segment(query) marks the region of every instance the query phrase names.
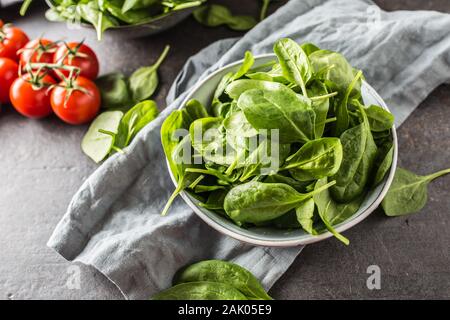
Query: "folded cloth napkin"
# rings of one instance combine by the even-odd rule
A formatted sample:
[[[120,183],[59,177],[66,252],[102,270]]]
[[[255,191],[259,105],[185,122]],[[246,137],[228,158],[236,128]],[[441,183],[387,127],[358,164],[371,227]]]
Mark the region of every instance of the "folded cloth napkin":
[[[72,200],[66,213],[56,228],[47,244],[67,259],[94,266],[116,284],[127,299],[145,299],[170,286],[172,277],[176,270],[186,264],[203,259],[224,259],[233,261],[248,269],[258,277],[267,289],[283,274],[301,250],[301,247],[281,249],[250,246],[220,234],[201,221],[181,199],[176,200],[167,217],[161,217],[160,213],[174,187],[167,171],[159,134],[161,123],[168,114],[179,107],[188,90],[198,81],[220,67],[242,58],[246,49],[256,54],[271,52],[273,43],[281,37],[289,37],[301,42],[313,42],[321,47],[342,52],[355,67],[364,70],[367,81],[380,93],[396,116],[396,124],[400,125],[419,103],[438,85],[450,81],[450,15],[434,12],[414,11],[383,12],[369,0],[292,0],[241,38],[222,40],[211,45],[190,58],[177,78],[167,98],[168,106],[160,116],[143,129],[123,155],[112,156],[86,180]]]

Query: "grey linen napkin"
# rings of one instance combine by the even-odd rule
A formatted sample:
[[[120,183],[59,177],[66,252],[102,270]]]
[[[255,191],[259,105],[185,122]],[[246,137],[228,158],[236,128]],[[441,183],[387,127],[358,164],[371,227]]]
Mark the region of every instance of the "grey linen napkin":
[[[157,292],[170,286],[173,274],[183,265],[199,260],[213,258],[231,260],[247,268],[259,278],[267,289],[285,272],[302,248],[279,249],[250,246],[220,234],[201,221],[181,199],[175,201],[168,216],[161,217],[160,212],[174,187],[168,175],[159,135],[160,126],[166,116],[178,107],[189,89],[197,82],[218,68],[243,57],[245,49],[257,54],[271,52],[273,43],[281,37],[290,37],[300,42],[311,41],[324,48],[342,52],[354,66],[363,69],[367,80],[380,93],[396,116],[396,124],[400,125],[421,101],[438,85],[450,80],[450,15],[427,11],[401,11],[389,13],[382,11],[369,0],[292,0],[241,38],[222,40],[211,45],[190,58],[177,78],[167,98],[168,106],[160,117],[144,128],[123,155],[114,156],[101,165],[84,183],[73,198],[66,213],[56,228],[47,244],[67,259],[94,266],[116,284],[127,299],[146,299]]]

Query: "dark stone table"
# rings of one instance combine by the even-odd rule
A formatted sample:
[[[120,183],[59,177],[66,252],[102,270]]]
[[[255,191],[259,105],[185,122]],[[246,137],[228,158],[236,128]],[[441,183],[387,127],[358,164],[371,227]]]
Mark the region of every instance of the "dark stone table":
[[[62,216],[72,196],[86,177],[97,167],[81,153],[79,145],[86,128],[65,125],[53,117],[40,121],[29,120],[6,108],[0,115],[0,299],[122,299],[120,292],[95,270],[81,265],[81,285],[78,290],[70,286],[71,265],[45,245],[54,227]],[[277,299],[391,298],[396,299],[450,298],[450,175],[436,181],[429,188],[429,202],[421,213],[401,218],[386,218],[380,210],[344,234],[351,240],[351,245],[346,247],[334,239],[307,246],[270,292]],[[44,20],[41,0],[36,2],[27,18],[18,18],[17,8],[0,9],[0,18],[11,21],[24,28],[31,37],[45,36],[56,39],[86,40],[98,53],[103,73],[119,70],[129,72],[140,66],[152,63],[160,53],[165,44],[173,46],[169,56],[160,69],[161,85],[155,98],[164,109],[164,98],[171,83],[187,58],[208,44],[218,39],[242,35],[224,28],[209,29],[199,25],[191,17],[165,34],[138,40],[118,41],[107,37],[102,43],[96,42],[94,36],[82,30],[67,30],[63,24],[53,24]],[[428,97],[399,130],[400,165],[420,173],[426,173],[450,166],[450,85],[442,85]],[[378,5],[387,10],[410,9],[438,10],[450,13],[450,2],[446,0],[425,1],[421,0],[377,0]],[[258,1],[227,0],[217,2],[227,3],[237,12],[254,14],[258,9]],[[366,285],[367,268],[372,265],[380,266],[381,273],[381,290],[369,290]]]

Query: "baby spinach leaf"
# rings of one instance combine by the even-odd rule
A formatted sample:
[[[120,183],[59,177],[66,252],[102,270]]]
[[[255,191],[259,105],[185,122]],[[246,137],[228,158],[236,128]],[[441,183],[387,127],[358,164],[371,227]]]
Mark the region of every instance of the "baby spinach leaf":
[[[270,81],[247,79],[237,80],[232,82],[226,86],[226,93],[233,99],[238,100],[242,93],[249,90],[253,89],[257,89],[275,91],[283,91],[288,90],[293,91],[286,86],[280,83]]]
[[[326,98],[324,99],[320,99],[312,100],[312,107],[315,113],[315,138],[317,139],[322,137],[325,129],[330,102],[329,103],[330,98]],[[328,93],[326,86],[322,82],[315,81],[308,90],[308,94],[312,97],[327,95]]]
[[[116,0],[110,1],[104,1],[104,9],[110,14],[121,21],[130,24],[136,24],[141,22],[152,17],[153,13],[148,10],[130,10],[124,13],[121,7],[121,1]]]
[[[279,143],[306,142],[314,138],[315,113],[307,101],[301,98],[289,89],[285,89],[276,91],[268,90],[254,89],[245,91],[239,98],[238,103],[239,108],[243,111],[249,123],[256,129],[263,129],[267,130],[274,129],[279,129]]]
[[[294,41],[288,38],[284,38],[277,41],[274,46],[274,51],[277,56],[285,78],[298,85],[301,89],[304,96],[309,97],[306,89],[306,85],[312,76],[312,68],[308,57],[301,47]]]
[[[169,198],[165,206],[162,211],[161,215],[163,216],[167,214],[169,210],[171,205],[176,198],[181,192],[187,188],[198,178],[201,173],[195,172],[189,172],[188,169],[197,167],[197,166],[192,159],[192,152],[190,159],[186,159],[187,155],[186,156],[185,151],[191,149],[191,142],[190,135],[186,135],[173,149],[171,156],[173,166],[175,166],[175,172],[177,172],[177,186]]]
[[[236,73],[232,76],[230,80],[233,81],[238,79],[242,77],[250,70],[254,63],[254,58],[251,52],[246,50],[244,60],[242,64]]]
[[[365,109],[370,127],[371,130],[375,132],[382,132],[391,129],[394,123],[394,117],[391,113],[384,109],[379,106],[372,105]]]
[[[285,214],[275,219],[270,222],[266,222],[268,225],[272,225],[277,228],[280,229],[286,229],[288,230],[293,229],[297,229],[301,228],[301,226],[298,221],[297,218],[295,210],[291,210]],[[256,224],[259,226],[264,226],[265,223],[260,223],[262,224]]]
[[[228,8],[224,6],[216,4],[204,6],[195,10],[193,14],[194,18],[200,23],[206,26],[210,27],[214,27],[222,25],[226,25],[230,28],[237,31],[243,31],[248,30],[254,27],[257,23],[256,19],[250,16],[238,15],[234,16]]]
[[[129,10],[133,10],[147,8],[160,2],[160,0],[126,0],[124,1],[120,1],[124,3],[123,4],[121,10],[124,14],[128,12]]]
[[[121,111],[106,111],[97,116],[91,124],[81,143],[81,147],[84,153],[91,158],[94,162],[98,163],[105,159],[111,151],[115,142],[115,136],[117,133],[123,114]]]
[[[341,143],[338,138],[323,138],[310,141],[305,144],[294,154],[289,156],[283,169],[289,169],[290,174],[296,179],[300,181],[308,181],[322,178],[327,176],[331,176],[337,173],[340,167],[343,157],[343,151]]]
[[[315,74],[324,72],[323,76],[323,80],[326,80],[331,86],[332,91],[337,91],[343,94],[348,88],[355,77],[352,66],[348,62],[342,54],[327,50],[317,50],[308,55]],[[360,82],[357,82],[353,89],[358,92],[360,91]],[[351,93],[353,96],[354,92]]]
[[[173,152],[180,140],[180,137],[175,136],[176,130],[183,128],[184,121],[183,116],[183,112],[180,110],[175,110],[166,118],[161,127],[161,142],[166,156],[169,162],[170,167],[172,172],[177,179],[179,175],[175,162],[172,157]]]
[[[386,175],[389,171],[391,167],[393,159],[393,154],[394,148],[392,142],[389,142],[378,148],[378,151],[375,163],[376,169],[375,174],[374,181],[373,185],[375,186],[381,183]]]
[[[342,99],[337,106],[335,111],[336,115],[335,135],[336,136],[340,136],[344,131],[348,129],[349,125],[349,118],[347,106],[349,102],[350,95],[354,89],[360,79],[362,75],[362,71],[358,71],[358,72],[346,90],[344,95]]]
[[[182,109],[183,116],[185,124],[185,127],[189,127],[192,122],[198,119],[202,118],[209,117],[208,113],[204,106],[197,100],[193,99],[191,99],[186,103],[185,108]]]
[[[272,299],[266,292],[256,277],[247,270],[236,264],[229,262],[218,260],[206,260],[191,265],[184,269],[175,277],[174,282],[175,285],[183,283],[199,282],[202,281],[221,283],[229,285],[238,290],[249,299],[272,300]]]
[[[312,197],[300,203],[295,209],[297,221],[305,231],[309,233],[309,234],[316,235],[317,233],[313,226],[314,222],[315,203]]]
[[[383,200],[382,205],[384,212],[389,216],[399,216],[406,215],[420,211],[425,206],[427,199],[427,188],[429,183],[435,179],[444,175],[450,173],[450,168],[429,175],[423,176],[417,175],[407,170],[401,168],[397,168],[392,184],[386,196]]]
[[[313,197],[314,201],[317,206],[319,215],[321,219],[328,231],[332,233],[335,237],[347,245],[349,244],[349,240],[337,232],[333,227],[334,224],[338,224],[339,222],[344,220],[350,216],[344,217],[344,213],[347,215],[351,212],[349,211],[345,212],[339,210],[337,205],[330,196],[328,189],[320,193],[316,193]],[[317,181],[316,185],[316,189],[322,188],[327,182],[327,178],[324,178]]]
[[[264,179],[265,184],[266,183],[281,183],[289,185],[297,191],[301,193],[303,193],[311,191],[312,190],[307,190],[309,185],[311,185],[312,181],[299,181],[289,176],[285,176],[280,174],[273,174],[268,176]]]
[[[225,197],[228,191],[226,190],[217,190],[210,193],[206,202],[204,203],[200,203],[200,206],[210,210],[223,210],[223,206]]]
[[[310,56],[312,53],[320,50],[320,48],[315,45],[311,43],[305,43],[301,45],[302,50],[304,51],[307,56]]]
[[[268,140],[264,140],[246,159],[244,165],[244,169],[241,176],[239,180],[243,182],[253,176],[258,175],[263,175],[263,168],[267,170],[264,174],[265,175],[276,173],[286,158],[289,154],[290,149],[290,145],[284,144],[276,144],[275,142]],[[273,171],[269,171],[270,168]]]
[[[119,73],[113,73],[99,77],[96,81],[96,83],[99,88],[101,93],[102,107],[107,108],[121,108],[125,107],[129,105],[131,101],[131,96],[128,87],[127,79],[123,74]]]
[[[188,282],[179,284],[155,295],[151,300],[247,300],[244,294],[232,286],[224,283],[201,281],[199,282]]]
[[[115,146],[119,148],[123,148],[129,145],[129,144],[139,131],[158,116],[159,112],[158,108],[155,102],[151,100],[147,100],[139,103],[129,110],[125,114],[121,120],[116,138]]]
[[[297,207],[301,202],[326,189],[333,185],[334,181],[306,194],[301,194],[288,185],[276,183],[264,183],[252,181],[234,187],[228,193],[224,202],[224,208],[227,214],[233,221],[253,223],[258,223],[272,220],[280,216]]]
[[[340,138],[343,148],[343,160],[340,168],[333,179],[336,180],[336,185],[331,188],[331,194],[336,201],[343,202],[348,202],[356,198],[363,193],[369,179],[377,153],[377,149],[370,131],[368,121],[363,108],[359,106],[360,111],[363,118],[363,122],[357,126],[347,130],[342,134]]]
[[[244,137],[248,137],[257,136],[258,132],[247,120],[243,111],[237,111],[228,116],[224,121],[223,124],[228,134],[235,136]]]
[[[104,13],[100,8],[97,1],[91,1],[87,3],[79,3],[77,6],[77,11],[83,19],[92,24],[96,30],[98,40],[101,40],[103,34],[106,29],[112,28],[119,25],[119,23]]]
[[[166,46],[163,52],[154,65],[140,68],[135,71],[129,78],[129,83],[132,97],[135,102],[139,102],[144,100],[152,96],[156,89],[159,81],[157,71],[159,67],[164,60],[167,55],[170,48],[169,46]]]

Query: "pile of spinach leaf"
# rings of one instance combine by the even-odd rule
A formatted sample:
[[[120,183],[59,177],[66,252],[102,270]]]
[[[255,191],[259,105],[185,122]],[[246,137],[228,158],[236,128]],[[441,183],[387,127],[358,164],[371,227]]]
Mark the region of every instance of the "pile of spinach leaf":
[[[362,72],[353,68],[342,54],[323,49],[309,43],[300,45],[289,38],[277,40],[273,47],[277,58],[262,67],[254,67],[254,58],[248,51],[239,69],[224,76],[216,89],[210,106],[206,108],[193,99],[184,108],[173,112],[164,122],[161,130],[162,144],[178,186],[164,209],[163,214],[167,213],[174,198],[184,189],[198,199],[199,205],[225,216],[243,228],[255,226],[270,226],[283,229],[302,228],[309,233],[315,235],[328,230],[345,243],[349,242],[332,227],[351,217],[359,208],[368,190],[381,183],[392,165],[393,141],[391,130],[394,120],[392,114],[377,105],[364,106],[361,93]],[[190,132],[184,138],[175,134],[180,128]]]
[[[256,277],[246,269],[236,264],[220,260],[206,260],[188,266],[178,271],[173,280],[173,287],[159,293],[151,298],[154,300],[273,300],[266,292]]]
[[[124,153],[123,149],[130,144],[132,140],[142,128],[158,116],[159,112],[157,105],[153,100],[148,100],[155,92],[158,86],[159,80],[157,70],[166,57],[169,51],[170,47],[166,46],[157,61],[152,65],[142,67],[136,70],[128,77],[121,73],[114,73],[105,75],[97,79],[96,82],[101,92],[102,108],[106,110],[94,119],[83,139],[81,146],[84,153],[97,163],[101,162],[110,155],[116,152]]]
[[[123,25],[135,25],[149,23],[164,16],[176,11],[199,6],[206,0],[51,0],[52,6],[46,13],[47,19],[51,21],[64,21],[75,22],[80,21],[91,24],[96,28],[98,38],[100,41],[105,30]],[[22,8],[21,13],[24,14],[31,1],[27,0]]]

